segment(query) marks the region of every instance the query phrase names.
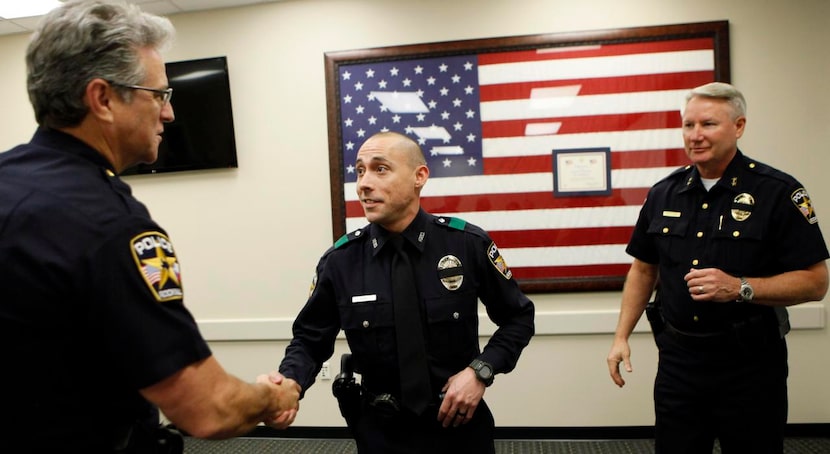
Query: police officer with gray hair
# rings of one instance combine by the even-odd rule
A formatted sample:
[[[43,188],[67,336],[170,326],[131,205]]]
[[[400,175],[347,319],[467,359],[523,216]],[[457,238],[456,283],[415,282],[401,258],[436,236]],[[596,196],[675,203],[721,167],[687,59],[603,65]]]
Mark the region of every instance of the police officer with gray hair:
[[[30,142],[0,154],[0,343],[3,371],[0,375],[0,452],[181,453],[184,444],[178,431],[160,426],[160,410],[176,427],[196,437],[223,438],[245,434],[261,422],[277,427],[286,410],[296,408],[299,389],[263,374],[251,385],[227,373],[212,355],[184,301],[183,273],[172,241],[117,175],[127,167],[155,161],[164,125],[175,117],[161,53],[174,34],[169,20],[141,12],[138,8],[100,1],[69,1],[46,15],[32,36],[26,54],[28,91],[39,127]]]
[[[618,326],[607,361],[611,378],[619,387],[625,384],[618,368],[632,372],[628,339],[644,310],[648,315],[660,354],[654,393],[657,453],[711,453],[716,438],[724,454],[782,454],[787,412],[787,350],[785,336],[789,329],[786,306],[823,299],[828,289],[827,249],[811,200],[804,186],[793,177],[747,156],[736,146],[746,127],[746,100],[733,85],[715,82],[690,90],[682,116],[682,136],[691,165],[679,169],[651,187],[626,251],[634,258],[624,286]],[[655,300],[648,302],[657,286]]]

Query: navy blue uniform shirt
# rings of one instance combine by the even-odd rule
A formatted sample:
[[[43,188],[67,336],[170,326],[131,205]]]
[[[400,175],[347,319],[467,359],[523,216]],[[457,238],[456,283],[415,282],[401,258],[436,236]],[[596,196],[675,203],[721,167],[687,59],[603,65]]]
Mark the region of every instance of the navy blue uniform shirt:
[[[422,210],[402,234],[409,245],[421,306],[427,352],[434,392],[436,396],[449,377],[464,369],[475,357],[490,363],[498,373],[506,373],[514,368],[521,352],[534,333],[534,305],[521,291],[494,243],[483,229],[454,218],[433,216]],[[364,387],[376,393],[387,392],[399,397],[399,380],[390,272],[394,248],[388,241],[390,234],[378,225],[369,225],[346,235],[324,254],[317,266],[314,286],[307,302],[295,321],[293,329],[294,338],[287,349],[279,370],[283,375],[295,379],[305,392],[313,383],[322,363],[332,355],[337,334],[343,329]],[[480,298],[491,320],[499,327],[481,352],[478,331],[478,302]]]
[[[693,268],[717,268],[733,276],[763,277],[806,268],[828,258],[828,251],[808,194],[802,185],[790,175],[747,157],[738,151],[718,182],[707,192],[701,182],[699,173],[693,165],[679,169],[653,186],[643,207],[626,251],[643,262],[659,265],[659,294],[665,318],[680,330],[710,332],[725,330],[732,324],[774,310],[770,307],[746,303],[693,302],[683,277]]]
[[[111,166],[98,152],[68,134],[40,129],[29,143],[0,154],[0,330],[2,414],[0,442],[41,449],[54,444],[58,452],[102,452],[115,426],[139,420],[154,428],[158,423],[158,412],[137,390],[156,383],[186,366],[211,355],[190,313],[183,307],[181,275],[175,251],[165,232],[153,221],[145,207],[132,196],[129,186],[113,174]]]

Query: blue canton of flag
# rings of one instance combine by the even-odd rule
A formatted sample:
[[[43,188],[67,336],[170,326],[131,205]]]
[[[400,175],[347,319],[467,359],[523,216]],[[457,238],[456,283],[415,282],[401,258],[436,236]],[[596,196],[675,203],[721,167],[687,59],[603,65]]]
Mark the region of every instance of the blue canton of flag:
[[[354,169],[357,151],[366,139],[377,132],[388,131],[403,133],[417,141],[423,150],[432,177],[451,177],[482,174],[482,148],[477,61],[475,56],[459,56],[366,64],[344,65],[340,66],[340,108],[342,135],[342,154],[344,161],[344,183],[357,181]]]

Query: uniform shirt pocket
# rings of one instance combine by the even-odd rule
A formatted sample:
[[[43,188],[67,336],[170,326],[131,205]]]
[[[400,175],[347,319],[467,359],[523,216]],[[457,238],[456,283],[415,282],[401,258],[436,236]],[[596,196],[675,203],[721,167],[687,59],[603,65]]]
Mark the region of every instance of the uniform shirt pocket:
[[[738,221],[730,217],[724,217],[720,228],[713,233],[714,242],[712,250],[717,254],[718,262],[724,270],[733,272],[748,273],[747,266],[764,266],[764,246],[765,229],[763,224],[759,222],[751,222],[755,219],[750,219],[742,221]]]
[[[346,332],[349,345],[353,353],[365,354],[368,358],[395,355],[394,317],[393,306],[390,301],[378,300],[378,301],[353,303],[349,302],[339,306],[341,322],[341,328]]]
[[[682,218],[667,217],[663,216],[652,220],[647,230],[648,234],[652,237],[659,251],[659,255],[661,260],[675,261],[684,256],[681,252],[685,250],[684,243],[684,239],[689,228],[689,220]]]
[[[454,294],[425,300],[425,305],[427,322],[428,342],[431,355],[443,361],[456,362],[467,360],[478,353],[478,324],[477,299],[473,293],[468,294]]]

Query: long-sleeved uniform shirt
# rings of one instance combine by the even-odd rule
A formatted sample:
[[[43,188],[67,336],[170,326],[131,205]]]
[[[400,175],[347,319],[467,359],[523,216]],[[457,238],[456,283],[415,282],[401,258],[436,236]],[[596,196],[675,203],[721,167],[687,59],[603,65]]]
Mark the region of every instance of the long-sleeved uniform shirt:
[[[436,396],[449,377],[464,369],[475,358],[491,363],[497,373],[509,372],[514,368],[521,352],[534,333],[534,304],[520,290],[497,247],[484,230],[455,218],[433,216],[422,210],[402,234],[415,251],[410,255],[415,269],[433,391]],[[343,329],[364,387],[374,392],[385,392],[399,397],[399,381],[390,273],[394,248],[388,241],[390,234],[377,225],[370,225],[345,235],[321,257],[316,269],[315,281],[309,298],[294,323],[292,340],[279,369],[281,373],[298,381],[305,392],[313,383],[322,363],[332,355],[336,336]],[[478,300],[485,306],[489,318],[499,327],[481,351],[479,342]]]

